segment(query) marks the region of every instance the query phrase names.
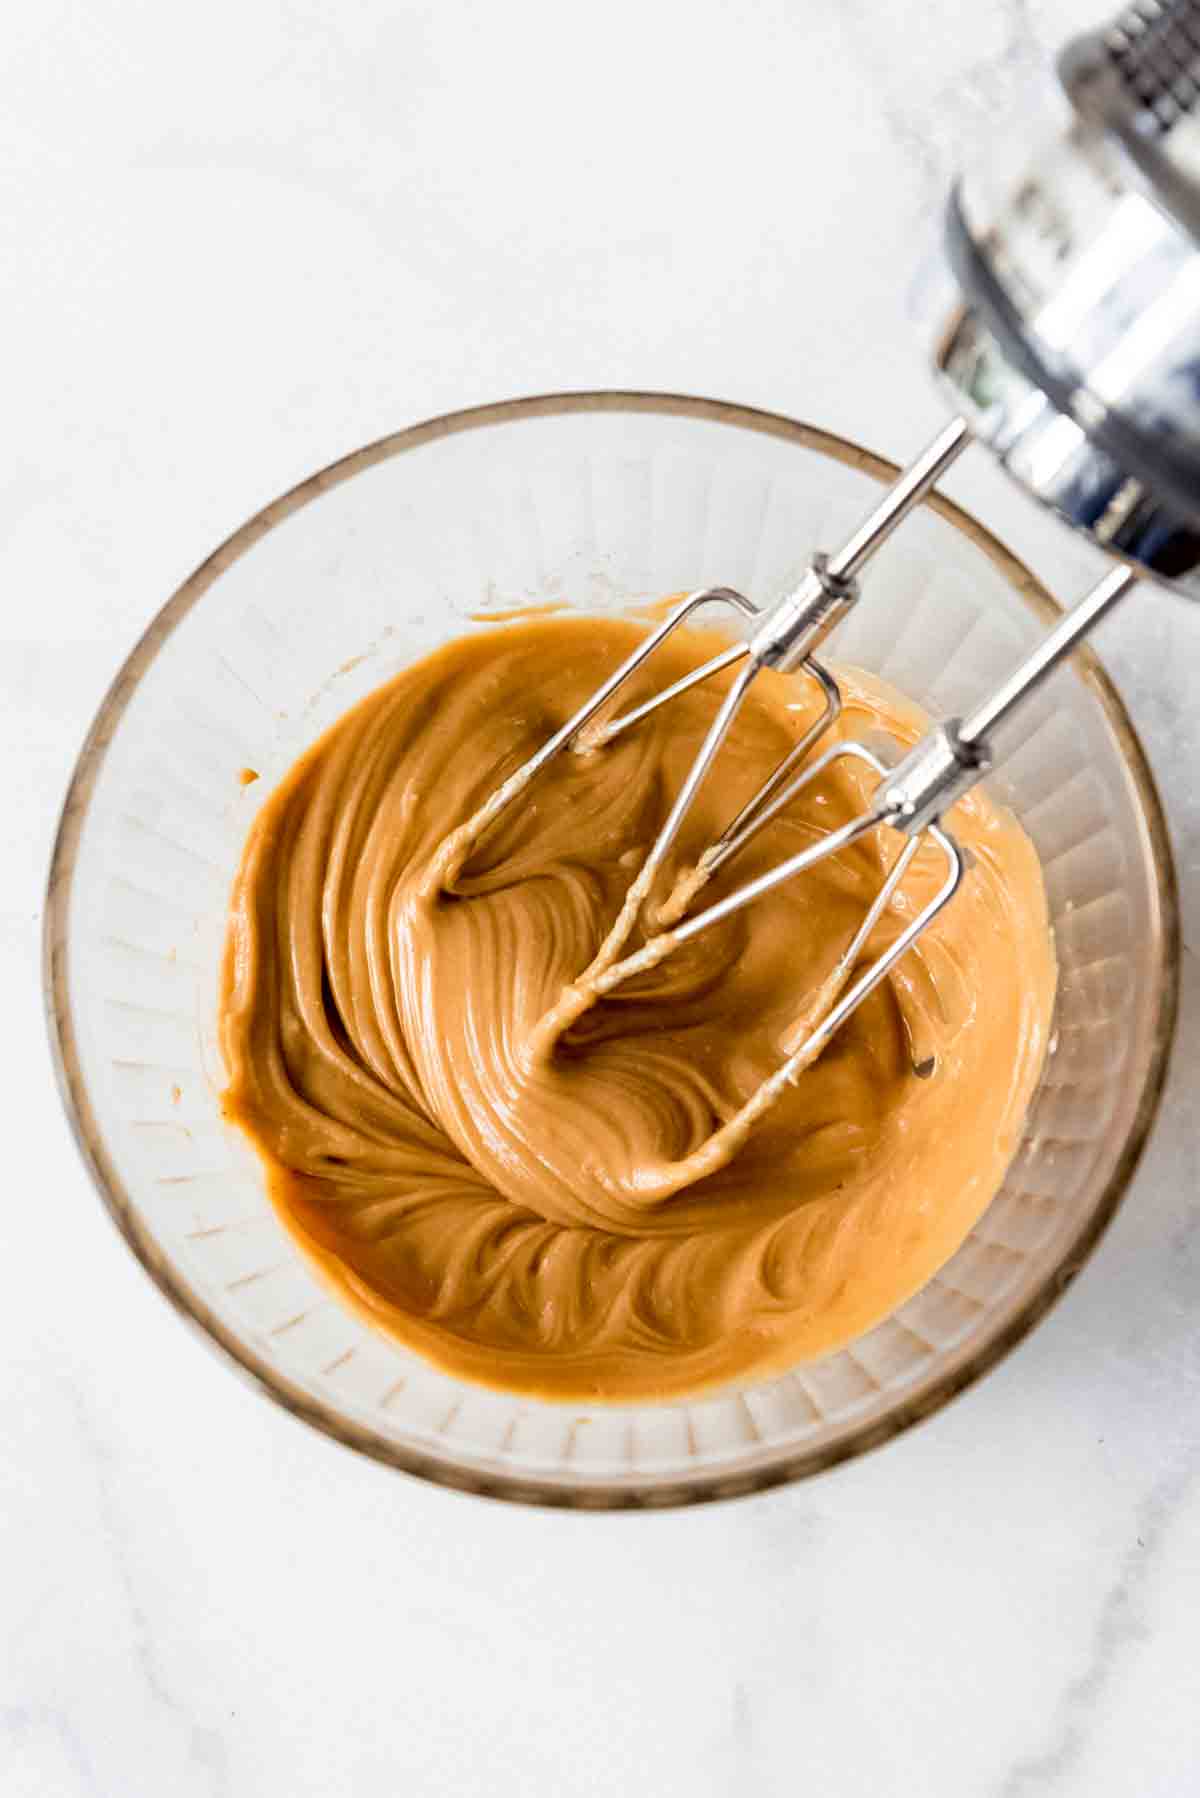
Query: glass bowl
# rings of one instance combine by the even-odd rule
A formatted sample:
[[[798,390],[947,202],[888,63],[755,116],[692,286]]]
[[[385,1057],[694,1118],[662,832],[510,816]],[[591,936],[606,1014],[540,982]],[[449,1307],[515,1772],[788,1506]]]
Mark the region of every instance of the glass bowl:
[[[1127,1187],[1159,1098],[1176,1003],[1177,913],[1169,850],[1153,782],[1121,704],[1090,654],[1059,673],[1021,719],[1013,753],[991,784],[1033,837],[1045,870],[1062,974],[1052,1050],[1007,1182],[958,1254],[921,1292],[848,1349],[780,1376],[685,1403],[593,1408],[507,1397],[447,1377],[341,1308],[277,1222],[252,1152],[221,1120],[214,1003],[228,892],[254,811],[301,751],[360,696],[418,655],[508,609],[549,602],[600,613],[705,583],[730,583],[766,603],[858,518],[892,465],[845,441],[788,419],[698,399],[587,393],[487,406],[404,430],[316,474],[235,532],[163,607],[113,684],[78,758],[54,852],[46,914],[46,991],[61,1088],[82,1152],[117,1227],[170,1302],[278,1403],[356,1449],[443,1484],[515,1500],[596,1507],[682,1503],[734,1495],[810,1474],[886,1441],[975,1381],[1033,1326],[1086,1260]],[[1028,572],[975,521],[938,498],[885,548],[833,654],[877,671],[937,713],[978,697],[1039,632],[1053,605]]]

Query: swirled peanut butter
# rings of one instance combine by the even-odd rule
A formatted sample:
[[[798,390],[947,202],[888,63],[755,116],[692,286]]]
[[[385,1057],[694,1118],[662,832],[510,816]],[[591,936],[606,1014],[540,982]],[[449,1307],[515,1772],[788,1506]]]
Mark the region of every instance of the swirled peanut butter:
[[[719,678],[674,701],[606,746],[559,755],[487,833],[462,832],[484,802],[617,666],[642,628],[630,621],[542,617],[456,640],[367,697],[311,748],[266,801],[251,830],[233,895],[221,1001],[227,1111],[258,1147],[281,1218],[333,1287],[376,1324],[450,1370],[492,1385],[548,1396],[626,1400],[673,1396],[809,1358],[850,1340],[919,1288],[953,1252],[1000,1185],[1044,1057],[1056,976],[1035,851],[1012,818],[975,793],[951,817],[974,863],[955,902],[817,1058],[765,1104],[764,1085],[798,1043],[900,840],[878,831],[601,994],[585,980],[721,697]],[[814,691],[802,677],[760,676],[624,953],[637,950],[664,899],[814,716]],[[713,878],[700,907],[861,810],[870,776],[848,760],[836,765]],[[851,671],[838,735],[880,730],[911,743],[924,720],[900,695]],[[943,879],[943,862],[924,848],[864,954],[877,954]],[[678,632],[653,659],[630,704],[714,653],[714,638]]]

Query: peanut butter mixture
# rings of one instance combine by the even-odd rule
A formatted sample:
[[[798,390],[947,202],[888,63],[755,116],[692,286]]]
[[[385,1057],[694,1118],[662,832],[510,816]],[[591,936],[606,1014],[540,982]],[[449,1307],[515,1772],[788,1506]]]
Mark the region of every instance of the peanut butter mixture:
[[[915,1292],[952,1254],[1002,1182],[1046,1051],[1056,974],[1035,851],[1014,820],[976,792],[948,820],[974,859],[957,899],[823,1052],[766,1105],[762,1089],[796,1045],[901,840],[881,831],[774,891],[602,996],[581,977],[592,964],[725,689],[719,678],[674,701],[605,747],[561,754],[485,835],[462,831],[481,805],[615,668],[644,628],[631,620],[527,620],[452,642],[362,701],[301,759],[257,814],[234,889],[221,997],[227,1113],[254,1141],[281,1218],[330,1284],[373,1322],[450,1371],[505,1389],[578,1400],[664,1398],[774,1370],[845,1344]],[[815,715],[814,689],[804,678],[764,674],[756,682],[654,895],[660,904]],[[859,764],[840,762],[718,873],[693,911],[862,810],[871,777]],[[839,736],[886,730],[904,744],[921,734],[922,714],[882,683],[849,671]],[[623,710],[713,654],[720,642],[694,629],[671,637],[622,700]],[[923,848],[864,954],[878,954],[942,880],[945,864]],[[653,899],[621,953],[655,933]]]

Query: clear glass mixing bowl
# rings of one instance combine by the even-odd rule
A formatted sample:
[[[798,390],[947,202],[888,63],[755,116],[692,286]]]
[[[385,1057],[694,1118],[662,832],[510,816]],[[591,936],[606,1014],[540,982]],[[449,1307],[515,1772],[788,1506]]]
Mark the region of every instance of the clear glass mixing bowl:
[[[1171,1032],[1177,979],[1177,920],[1169,851],[1153,783],[1120,702],[1091,656],[1078,656],[1021,717],[1014,752],[992,784],[1023,821],[1043,857],[1062,973],[1053,1049],[1008,1181],[957,1255],[917,1296],[847,1350],[770,1380],[682,1404],[589,1408],[506,1397],[453,1380],[368,1328],[318,1282],[274,1216],[252,1153],[220,1120],[214,1001],[227,895],[248,823],[281,774],[326,725],[392,672],[493,612],[547,600],[598,613],[699,584],[731,583],[766,603],[859,516],[891,466],[851,444],[787,419],[700,400],[602,393],[488,406],[401,432],[321,472],[247,522],[166,604],[122,669],[84,745],[66,802],[52,867],[46,929],[46,992],[62,1090],[84,1156],[113,1219],[162,1292],[271,1397],[314,1425],[385,1462],[449,1485],[512,1499],[583,1506],[660,1505],[733,1495],[812,1473],[889,1439],[978,1378],[1039,1319],[1086,1259],[1125,1190],[1157,1104]],[[910,522],[882,553],[834,654],[877,670],[936,712],[975,699],[1039,631],[1052,605],[1027,572],[973,520],[940,499]]]

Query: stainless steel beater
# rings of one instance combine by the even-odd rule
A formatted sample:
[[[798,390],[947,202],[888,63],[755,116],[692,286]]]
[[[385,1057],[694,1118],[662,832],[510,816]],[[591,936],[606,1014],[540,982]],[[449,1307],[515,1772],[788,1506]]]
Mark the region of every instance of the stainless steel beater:
[[[594,750],[701,680],[743,661],[611,931],[576,987],[602,995],[733,912],[877,828],[897,834],[899,846],[884,883],[822,992],[823,1011],[770,1083],[765,1097],[807,1065],[951,899],[962,878],[965,858],[940,819],[990,766],[992,733],[1144,575],[1200,598],[1200,0],[1138,0],[1108,29],[1067,46],[1035,128],[1008,134],[988,165],[956,184],[947,208],[942,266],[926,308],[932,362],[959,411],[836,552],[815,558],[798,585],[766,615],[730,588],[689,595],[566,725],[497,792],[461,833],[459,860],[553,756],[569,748]],[[881,545],[973,440],[983,441],[1030,494],[1122,561],[1070,610],[1001,686],[965,718],[944,720],[892,769],[863,743],[839,742],[807,760],[840,711],[838,687],[814,653],[856,600],[860,574]],[[808,673],[821,684],[825,705],[817,720],[649,922],[658,931],[633,955],[620,954],[752,681],[763,667]],[[826,838],[689,918],[687,911],[705,880],[835,761],[862,761],[878,778],[868,809]],[[729,605],[755,620],[749,637],[623,716],[608,715],[619,691],[665,637],[708,601]],[[856,975],[859,960],[925,837],[945,855],[945,882],[882,956]]]
[[[877,829],[892,831],[901,839],[899,849],[876,896],[820,992],[820,1015],[772,1078],[758,1101],[767,1103],[784,1084],[812,1062],[859,1004],[881,983],[955,895],[966,869],[966,853],[940,822],[945,812],[990,770],[992,733],[1038,688],[1093,627],[1136,587],[1139,577],[1127,567],[1114,568],[1068,612],[995,691],[963,718],[948,718],[930,730],[910,752],[891,767],[867,745],[855,740],[835,743],[804,768],[765,809],[772,816],[841,759],[857,760],[872,770],[878,781],[867,809],[810,846],[691,917],[651,938],[641,950],[592,974],[589,990],[600,997],[661,961],[690,939]],[[935,843],[946,861],[946,875],[940,887],[890,945],[850,983],[863,950],[894,897],[924,838]],[[713,872],[767,817],[757,814],[750,826],[728,838],[710,863]]]

